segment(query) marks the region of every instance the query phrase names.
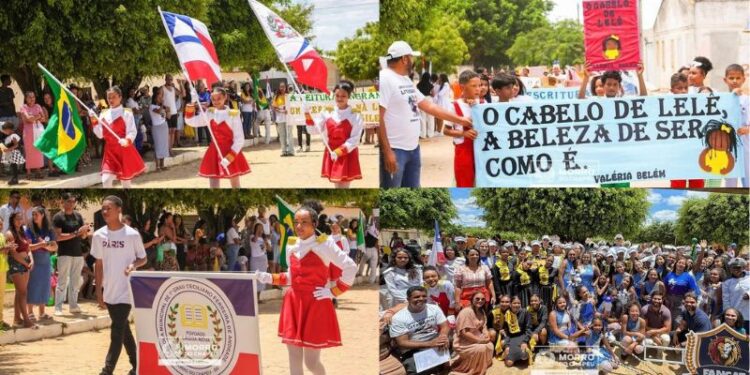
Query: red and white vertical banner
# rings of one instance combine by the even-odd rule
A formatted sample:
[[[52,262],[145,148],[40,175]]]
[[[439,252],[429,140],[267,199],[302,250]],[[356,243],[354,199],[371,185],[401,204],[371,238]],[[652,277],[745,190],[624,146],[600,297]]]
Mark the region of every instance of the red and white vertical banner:
[[[256,297],[256,282],[254,274],[239,273],[148,272],[132,272],[130,279],[130,287],[134,302],[133,308],[138,346],[138,374],[174,375],[261,374],[258,308]]]
[[[586,61],[594,71],[613,70],[635,70],[641,58],[640,54],[638,12],[636,0],[583,0],[585,56]]]

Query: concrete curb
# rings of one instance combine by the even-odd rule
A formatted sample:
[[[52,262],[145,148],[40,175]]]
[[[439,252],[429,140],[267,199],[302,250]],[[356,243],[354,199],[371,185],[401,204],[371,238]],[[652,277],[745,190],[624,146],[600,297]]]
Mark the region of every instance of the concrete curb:
[[[39,329],[19,328],[9,330],[0,333],[0,345],[5,345],[14,344],[58,337],[60,336],[105,329],[111,327],[111,319],[107,314],[98,316],[66,322],[57,322],[53,324],[45,325],[40,325]],[[281,299],[283,296],[284,289],[269,289],[261,291],[259,301],[267,301],[277,299]],[[359,275],[355,280],[355,285],[366,284],[366,279]],[[6,291],[6,305],[9,293],[12,293],[10,307],[12,307],[14,291]],[[132,312],[128,320],[132,323],[134,319]]]
[[[58,188],[63,189],[89,187],[94,186],[101,183],[101,176],[99,172],[76,176],[63,180],[52,182],[41,187],[42,188]],[[206,151],[198,150],[181,153],[177,156],[165,159],[165,167],[172,167],[193,162],[197,160],[201,160]],[[145,161],[146,169],[146,173],[155,171],[156,166],[154,161]],[[244,148],[253,146],[253,140],[245,140],[243,147]]]

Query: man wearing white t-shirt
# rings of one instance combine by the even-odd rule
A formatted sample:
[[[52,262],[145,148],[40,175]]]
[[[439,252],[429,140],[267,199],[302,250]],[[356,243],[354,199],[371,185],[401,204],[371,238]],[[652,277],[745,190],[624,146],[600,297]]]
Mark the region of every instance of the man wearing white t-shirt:
[[[382,188],[410,187],[419,188],[421,163],[419,144],[421,109],[437,118],[459,124],[467,128],[471,128],[471,120],[448,112],[432,102],[424,100],[424,96],[416,87],[409,77],[413,66],[413,56],[420,56],[419,52],[413,51],[405,41],[396,41],[389,48],[386,56],[387,68],[380,71],[379,80],[380,104],[380,125],[378,129],[378,136],[381,149],[380,182]]]
[[[175,142],[177,131],[178,114],[177,97],[182,95],[179,86],[174,85],[173,78],[169,73],[165,77],[165,84],[162,88],[163,94],[163,106],[167,108],[167,123],[169,130],[169,150],[171,156],[173,147]]]
[[[96,260],[95,266],[96,294],[100,308],[106,307],[111,318],[111,340],[104,367],[99,375],[111,375],[114,371],[123,346],[124,345],[133,369],[129,373],[134,374],[137,367],[136,343],[129,325],[128,318],[132,305],[128,284],[128,277],[131,272],[146,264],[146,254],[141,236],[138,231],[122,223],[120,216],[122,209],[122,200],[115,196],[108,196],[103,200],[101,212],[106,225],[95,232],[92,239],[91,254]]]

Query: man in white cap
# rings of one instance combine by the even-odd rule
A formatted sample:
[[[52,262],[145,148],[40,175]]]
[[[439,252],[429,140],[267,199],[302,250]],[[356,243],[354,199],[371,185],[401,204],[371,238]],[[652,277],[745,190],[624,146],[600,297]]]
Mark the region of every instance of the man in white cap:
[[[458,236],[453,239],[456,243],[456,251],[458,257],[459,255],[464,256],[467,249],[467,245],[466,238],[462,236]]]
[[[454,114],[429,101],[425,101],[423,96],[409,76],[413,66],[413,56],[420,56],[420,53],[415,51],[404,41],[396,41],[389,47],[386,59],[387,67],[381,70],[379,75],[380,111],[380,124],[378,131],[381,158],[380,169],[380,184],[382,188],[412,187],[417,189],[420,185],[421,158],[419,146],[420,124],[420,110],[441,119],[470,128],[471,120]]]

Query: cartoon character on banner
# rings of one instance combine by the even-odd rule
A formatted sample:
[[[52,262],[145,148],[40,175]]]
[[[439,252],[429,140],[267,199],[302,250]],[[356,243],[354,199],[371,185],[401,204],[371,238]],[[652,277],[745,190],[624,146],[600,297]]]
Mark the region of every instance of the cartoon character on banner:
[[[608,60],[615,60],[619,58],[621,53],[621,45],[619,35],[613,34],[606,38],[603,42],[603,53],[604,57]]]
[[[701,169],[709,173],[723,175],[730,173],[734,169],[737,153],[737,147],[738,137],[733,127],[725,122],[714,120],[710,120],[704,128],[704,143],[706,147],[700,154],[698,162]]]

